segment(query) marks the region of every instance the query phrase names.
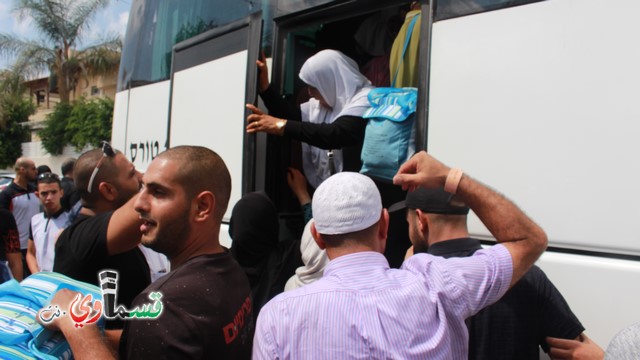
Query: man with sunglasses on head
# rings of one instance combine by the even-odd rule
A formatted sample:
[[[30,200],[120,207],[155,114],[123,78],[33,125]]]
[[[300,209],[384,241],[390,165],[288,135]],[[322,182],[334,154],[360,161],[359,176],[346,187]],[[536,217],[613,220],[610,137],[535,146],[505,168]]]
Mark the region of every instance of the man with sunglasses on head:
[[[113,149],[108,143],[104,142],[102,148],[89,151],[79,157],[74,167],[75,184],[81,197],[82,208],[74,223],[63,231],[56,242],[54,266],[53,270],[78,280],[99,285],[98,273],[105,269],[112,269],[119,272],[117,303],[128,309],[134,299],[150,282],[149,268],[143,254],[137,246],[140,242],[140,229],[141,222],[133,206],[134,197],[139,191],[141,184],[141,175],[130,161],[120,152]],[[122,321],[107,321],[106,328],[122,328]]]
[[[48,172],[39,175],[37,179],[37,190],[36,194],[41,201],[44,211],[32,217],[30,229],[30,233],[26,258],[27,264],[31,273],[36,273],[40,271],[52,271],[55,251],[55,243],[58,236],[67,223],[68,219],[68,214],[63,208],[61,204],[61,199],[64,193],[58,175]]]

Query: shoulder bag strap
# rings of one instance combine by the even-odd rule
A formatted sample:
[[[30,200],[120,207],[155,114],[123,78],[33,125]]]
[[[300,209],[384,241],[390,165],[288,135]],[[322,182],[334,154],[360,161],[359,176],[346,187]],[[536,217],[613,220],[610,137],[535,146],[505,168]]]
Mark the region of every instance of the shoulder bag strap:
[[[391,87],[395,87],[396,79],[397,81],[397,76],[406,52],[407,48],[412,36],[413,29],[421,13],[417,13],[413,18],[410,23],[408,27],[408,30],[406,35],[403,49],[401,59],[398,63],[393,79],[391,83]]]

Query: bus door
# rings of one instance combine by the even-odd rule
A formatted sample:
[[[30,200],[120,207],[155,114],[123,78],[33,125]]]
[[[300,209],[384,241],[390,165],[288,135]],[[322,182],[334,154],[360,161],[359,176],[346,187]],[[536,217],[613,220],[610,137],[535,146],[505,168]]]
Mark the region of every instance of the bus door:
[[[328,2],[311,7],[306,7],[290,12],[297,4],[286,2],[279,3],[280,10],[285,12],[274,17],[274,39],[272,55],[271,78],[272,87],[282,95],[284,99],[297,106],[308,100],[306,85],[298,77],[300,69],[305,61],[320,50],[327,49],[339,50],[357,62],[361,71],[375,58],[387,56],[396,34],[404,20],[404,14],[411,1],[367,0],[357,0],[344,2]],[[286,180],[286,167],[291,166],[302,170],[300,142],[281,138],[269,139],[267,160],[270,171],[267,175],[265,187],[281,211],[290,211],[298,208],[297,201],[288,188]]]
[[[308,100],[307,86],[298,77],[300,69],[305,61],[320,50],[331,49],[340,51],[355,61],[359,66],[360,72],[376,86],[390,86],[388,63],[391,48],[400,28],[404,22],[406,13],[410,8],[410,1],[369,0],[365,1],[333,2],[275,17],[272,75],[272,87],[278,91],[293,105],[298,106]],[[266,180],[266,189],[282,213],[299,209],[299,205],[287,186],[286,169],[289,166],[301,169],[302,156],[299,142],[280,137],[269,141],[268,168],[270,172]],[[386,255],[392,267],[399,267],[407,249],[410,245],[405,217],[403,213],[392,214],[390,229],[395,241],[387,247]],[[396,199],[390,196],[383,200],[383,205],[387,206],[404,198],[404,194],[398,191],[400,197]],[[288,228],[295,228],[292,223]],[[391,191],[395,190],[390,184]]]
[[[255,103],[256,97],[257,68],[255,64],[259,55],[262,24],[261,12],[256,12],[245,18],[225,26],[216,28],[174,45],[171,78],[169,121],[167,140],[167,148],[183,145],[197,145],[206,147],[218,153],[224,160],[230,172],[232,181],[232,190],[229,205],[223,221],[228,222],[233,206],[245,192],[255,190],[255,136],[247,135],[245,129],[245,122],[248,112],[245,108],[245,103]]]

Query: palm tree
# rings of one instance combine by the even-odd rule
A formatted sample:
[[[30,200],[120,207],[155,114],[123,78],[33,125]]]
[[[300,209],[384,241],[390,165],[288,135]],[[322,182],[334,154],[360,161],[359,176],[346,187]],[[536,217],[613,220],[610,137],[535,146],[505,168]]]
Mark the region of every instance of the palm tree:
[[[121,41],[118,35],[109,35],[97,44],[78,49],[83,34],[89,29],[92,19],[97,12],[105,8],[112,0],[16,0],[14,12],[18,13],[20,19],[31,18],[38,32],[42,36],[37,40],[22,39],[10,34],[0,33],[0,56],[16,56],[15,70],[34,76],[49,70],[56,82],[61,102],[69,102],[70,94],[81,80],[93,76],[112,74],[118,71]]]

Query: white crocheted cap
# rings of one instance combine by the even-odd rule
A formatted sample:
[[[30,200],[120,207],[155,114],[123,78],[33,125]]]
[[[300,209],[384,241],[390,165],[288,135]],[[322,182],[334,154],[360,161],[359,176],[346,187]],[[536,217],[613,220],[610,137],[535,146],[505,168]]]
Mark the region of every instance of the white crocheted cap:
[[[341,172],[328,178],[318,187],[313,196],[312,209],[316,229],[319,233],[330,235],[344,234],[359,231],[370,227],[380,219],[382,208],[381,196],[375,184],[369,177],[353,172]]]

